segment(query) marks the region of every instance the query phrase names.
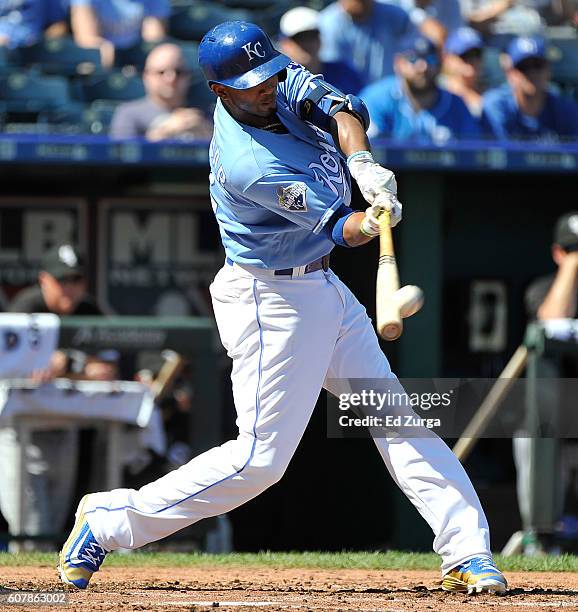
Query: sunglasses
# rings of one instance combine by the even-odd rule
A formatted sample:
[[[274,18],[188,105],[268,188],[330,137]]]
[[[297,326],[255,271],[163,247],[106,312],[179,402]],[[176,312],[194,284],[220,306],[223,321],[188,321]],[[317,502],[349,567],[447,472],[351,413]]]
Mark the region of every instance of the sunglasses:
[[[520,63],[516,65],[516,69],[522,72],[527,72],[544,69],[547,65],[546,60],[539,58],[530,58],[520,62]]]
[[[463,59],[462,60],[466,62],[470,62],[481,59],[482,57],[482,50],[480,49],[472,49],[459,56]]]
[[[84,281],[84,276],[79,274],[72,274],[74,275],[70,275],[62,277],[57,279],[60,284],[65,284],[63,285],[72,284],[77,284],[83,281]]]
[[[410,63],[414,64],[420,59],[425,61],[428,66],[435,66],[439,65],[440,61],[439,56],[434,53],[430,53],[426,55],[419,55],[413,52],[410,52],[403,55]]]
[[[183,68],[177,68],[173,69],[169,68],[167,69],[151,70],[147,70],[147,72],[158,76],[164,76],[167,74],[174,74],[178,78],[188,75],[189,71]]]

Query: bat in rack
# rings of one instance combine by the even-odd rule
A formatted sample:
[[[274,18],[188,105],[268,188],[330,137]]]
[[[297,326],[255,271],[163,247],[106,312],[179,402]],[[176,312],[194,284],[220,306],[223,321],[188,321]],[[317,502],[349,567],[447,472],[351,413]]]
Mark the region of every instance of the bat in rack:
[[[378,335],[389,342],[398,339],[403,331],[403,319],[415,314],[423,305],[423,291],[415,285],[407,285],[400,288],[399,281],[399,275],[396,261],[391,228],[390,213],[387,209],[380,216],[380,244],[376,288],[376,307],[377,327]],[[384,194],[376,197],[375,205],[388,197]]]
[[[156,400],[162,399],[169,390],[177,377],[181,372],[185,364],[185,359],[179,354],[171,350],[166,350],[162,352],[164,362],[159,371],[157,376],[152,383],[151,389]]]

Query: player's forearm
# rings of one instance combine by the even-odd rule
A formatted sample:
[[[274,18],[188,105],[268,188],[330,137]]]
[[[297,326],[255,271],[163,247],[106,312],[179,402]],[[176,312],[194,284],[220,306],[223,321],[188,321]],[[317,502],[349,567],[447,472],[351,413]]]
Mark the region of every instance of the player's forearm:
[[[332,128],[331,132],[335,143],[337,144],[344,156],[348,157],[358,151],[371,151],[367,136],[362,124],[355,116],[347,112],[338,112],[333,116]]]
[[[495,2],[483,8],[471,12],[468,16],[468,20],[472,25],[483,26],[496,19],[507,10],[511,7],[513,3],[512,0],[496,0]]]
[[[343,237],[346,243],[351,247],[356,247],[367,243],[372,240],[372,237],[362,233],[360,229],[361,224],[365,216],[364,212],[356,212],[348,217],[343,227]]]
[[[578,289],[578,272],[575,266],[562,264],[559,269],[558,273],[552,286],[538,310],[537,314],[538,320],[545,320],[559,318],[574,318],[576,314],[577,303],[576,296]]]

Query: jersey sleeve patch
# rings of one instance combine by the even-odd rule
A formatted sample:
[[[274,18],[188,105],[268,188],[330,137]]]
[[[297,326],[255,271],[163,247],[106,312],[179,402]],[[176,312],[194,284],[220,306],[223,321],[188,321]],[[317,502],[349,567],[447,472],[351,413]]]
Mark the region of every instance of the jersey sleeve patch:
[[[277,191],[279,206],[284,209],[291,212],[307,212],[306,192],[307,188],[306,184],[302,182],[296,182],[286,187],[279,187]]]

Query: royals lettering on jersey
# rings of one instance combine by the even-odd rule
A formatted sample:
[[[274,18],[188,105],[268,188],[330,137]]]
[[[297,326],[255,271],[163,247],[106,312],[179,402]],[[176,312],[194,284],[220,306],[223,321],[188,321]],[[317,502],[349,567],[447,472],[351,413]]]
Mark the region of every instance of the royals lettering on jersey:
[[[349,205],[351,198],[350,180],[345,161],[336,148],[330,136],[311,124],[302,121],[297,114],[298,103],[306,95],[309,82],[314,77],[299,65],[289,64],[286,78],[277,88],[277,114],[289,133],[274,133],[237,123],[218,101],[214,117],[214,134],[210,149],[210,193],[226,254],[234,261],[270,269],[277,269],[304,265],[330,252],[335,244],[321,231],[335,211],[343,204]]]

